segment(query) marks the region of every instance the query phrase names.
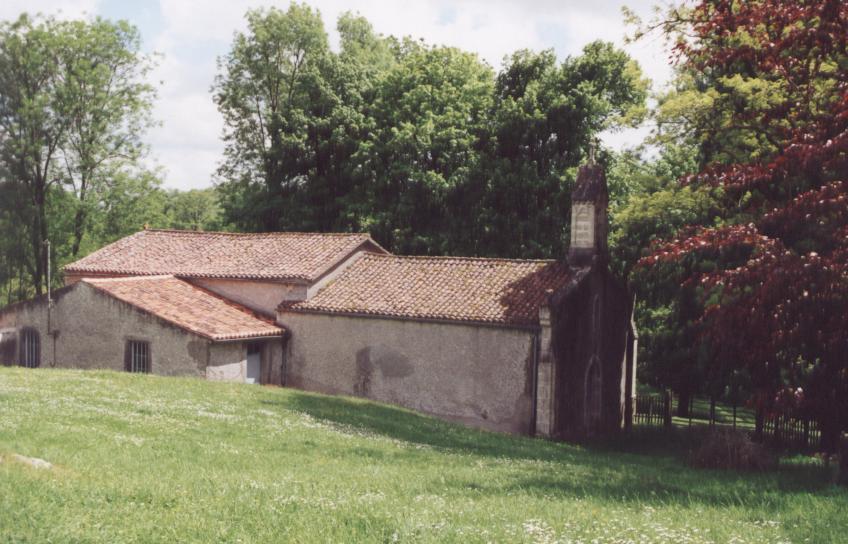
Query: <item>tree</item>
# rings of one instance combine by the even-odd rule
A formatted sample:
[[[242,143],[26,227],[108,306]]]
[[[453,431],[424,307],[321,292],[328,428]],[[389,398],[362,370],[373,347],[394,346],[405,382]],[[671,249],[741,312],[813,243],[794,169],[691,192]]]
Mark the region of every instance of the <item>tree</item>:
[[[232,50],[219,61],[220,74],[216,78],[213,90],[216,104],[225,121],[225,158],[218,171],[228,212],[238,225],[254,230],[283,230],[303,225],[306,206],[300,199],[303,182],[317,166],[314,143],[320,127],[329,128],[326,116],[337,99],[327,82],[331,53],[320,16],[307,6],[293,3],[286,12],[277,9],[253,10],[247,12],[248,31],[236,35]]]
[[[700,305],[693,289],[680,289],[680,269],[669,267],[665,274],[648,274],[643,270],[634,267],[641,258],[649,254],[653,243],[673,236],[684,226],[694,224],[711,224],[719,214],[720,190],[704,187],[698,188],[678,185],[677,178],[697,170],[696,150],[689,146],[665,145],[657,159],[647,161],[632,153],[623,153],[617,156],[609,171],[610,186],[627,184],[626,192],[631,196],[612,208],[610,245],[612,269],[623,278],[628,278],[631,289],[637,295],[635,318],[640,335],[639,348],[640,380],[660,388],[671,388],[678,395],[678,416],[688,417],[689,400],[693,394],[706,392],[710,377],[696,340],[699,328]]]
[[[45,284],[46,260],[44,241],[58,232],[50,223],[61,222],[57,215],[71,209],[73,213],[71,255],[76,254],[88,226],[86,220],[95,203],[89,198],[95,186],[106,182],[109,172],[120,165],[132,167],[139,159],[141,148],[138,138],[146,122],[153,90],[140,80],[150,67],[149,60],[140,54],[137,31],[126,23],[113,23],[101,20],[60,22],[52,18],[31,18],[25,14],[15,21],[0,23],[0,162],[9,173],[5,188],[15,193],[16,209],[7,212],[25,226],[29,247],[24,256],[27,273],[36,292],[40,294]],[[75,198],[68,201],[65,186],[72,187]],[[56,206],[50,199],[54,198],[65,206]]]
[[[518,52],[499,75],[472,54],[455,49],[376,35],[367,20],[346,13],[338,20],[341,52],[330,52],[318,13],[296,3],[287,10],[248,11],[248,31],[236,36],[231,52],[221,60],[214,93],[227,124],[227,155],[218,172],[225,218],[238,227],[250,230],[369,230],[383,246],[400,253],[543,257],[562,256],[569,217],[568,196],[577,165],[596,131],[637,123],[643,116],[647,85],[637,65],[626,54],[603,42],[590,43],[580,55],[558,63],[552,52]]]
[[[754,2],[700,1],[691,12],[691,41],[676,45],[686,64],[699,72],[719,74],[742,89],[768,88],[769,100],[740,102],[731,117],[741,125],[755,126],[768,135],[774,151],[759,154],[749,160],[712,163],[687,181],[694,186],[720,186],[735,204],[728,208],[724,225],[687,228],[673,240],[657,246],[653,255],[644,259],[642,264],[660,269],[666,264],[684,269],[685,285],[698,290],[704,303],[702,338],[709,349],[712,366],[744,369],[757,389],[756,402],[765,410],[775,405],[785,387],[802,388],[805,407],[818,418],[822,426],[822,446],[833,452],[840,431],[848,425],[848,299],[848,185],[843,178],[848,168],[848,5],[840,1],[823,0],[800,3],[759,0]]]
[[[225,226],[223,220],[218,193],[213,189],[193,189],[195,190],[183,191],[173,190],[168,192],[164,204],[164,212],[168,228],[187,230],[199,230],[214,231],[223,230]]]
[[[440,253],[449,249],[450,228],[446,224],[457,210],[449,205],[455,195],[467,182],[469,172],[479,161],[480,144],[492,98],[493,73],[475,55],[446,47],[429,47],[406,40],[399,62],[382,77],[376,90],[373,103],[367,110],[375,127],[360,144],[357,154],[360,188],[368,209],[363,226],[396,251],[404,253]]]
[[[21,210],[24,222],[29,226],[28,239],[30,250],[26,264],[38,295],[43,291],[45,270],[45,260],[42,245],[47,236],[47,192],[58,180],[55,176],[60,144],[66,133],[69,121],[63,114],[65,106],[56,92],[61,69],[55,52],[60,48],[61,38],[51,31],[58,25],[53,19],[39,24],[23,14],[16,22],[0,24],[0,147],[0,158],[8,170],[10,179],[17,189],[27,195],[26,208]]]
[[[570,190],[578,166],[585,158],[590,142],[598,131],[639,124],[643,116],[648,83],[642,76],[637,64],[624,53],[607,43],[594,42],[584,47],[582,55],[568,58],[558,65],[552,50],[539,53],[520,51],[506,59],[504,69],[497,75],[490,133],[479,177],[486,186],[480,192],[483,200],[476,227],[478,242],[470,250],[474,253],[510,257],[560,257],[564,251],[570,220]],[[601,152],[599,161],[609,163],[609,157]]]
[[[137,30],[125,21],[111,22],[98,18],[91,22],[75,21],[61,23],[58,31],[66,34],[67,44],[60,52],[61,74],[60,92],[70,120],[66,136],[60,146],[66,169],[67,180],[77,198],[76,209],[73,225],[71,255],[77,257],[83,237],[87,231],[90,209],[98,204],[89,196],[98,192],[96,185],[109,184],[109,176],[119,164],[133,165],[141,158],[144,148],[140,138],[149,126],[154,90],[144,79],[152,67],[151,59],[140,54],[140,38]]]

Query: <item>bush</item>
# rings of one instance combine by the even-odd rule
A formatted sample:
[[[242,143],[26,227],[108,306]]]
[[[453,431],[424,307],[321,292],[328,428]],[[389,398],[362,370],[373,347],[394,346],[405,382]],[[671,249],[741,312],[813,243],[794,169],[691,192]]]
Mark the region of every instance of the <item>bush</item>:
[[[700,468],[746,470],[768,470],[774,468],[777,463],[777,457],[763,446],[753,441],[747,433],[732,429],[715,429],[709,433],[701,444],[690,456],[690,464]]]

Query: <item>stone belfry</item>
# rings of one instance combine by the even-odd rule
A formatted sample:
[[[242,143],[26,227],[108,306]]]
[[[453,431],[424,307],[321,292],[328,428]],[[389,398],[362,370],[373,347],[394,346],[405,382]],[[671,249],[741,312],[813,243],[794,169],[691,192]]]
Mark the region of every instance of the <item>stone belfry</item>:
[[[568,261],[571,266],[580,267],[590,266],[594,262],[608,260],[607,238],[608,234],[608,206],[609,198],[606,178],[603,167],[595,162],[595,147],[593,143],[590,148],[589,161],[579,168],[575,185],[572,192],[571,225],[571,235],[568,253]]]

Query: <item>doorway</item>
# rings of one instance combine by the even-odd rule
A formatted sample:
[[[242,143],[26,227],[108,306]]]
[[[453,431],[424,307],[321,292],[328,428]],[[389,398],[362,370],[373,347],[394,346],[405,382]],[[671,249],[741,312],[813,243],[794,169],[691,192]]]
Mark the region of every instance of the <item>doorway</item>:
[[[247,344],[247,354],[245,380],[246,383],[257,384],[261,383],[261,375],[262,343],[251,342]]]

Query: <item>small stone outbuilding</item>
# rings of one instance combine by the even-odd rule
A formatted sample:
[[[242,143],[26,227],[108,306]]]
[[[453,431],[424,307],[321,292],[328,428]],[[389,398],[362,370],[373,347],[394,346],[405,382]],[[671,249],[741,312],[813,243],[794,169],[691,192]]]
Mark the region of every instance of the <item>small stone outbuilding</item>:
[[[44,296],[0,309],[0,364],[16,363],[29,367],[102,369],[260,383],[279,383],[284,330],[250,310],[172,276],[148,276],[110,279],[84,279],[54,292],[50,301]]]

